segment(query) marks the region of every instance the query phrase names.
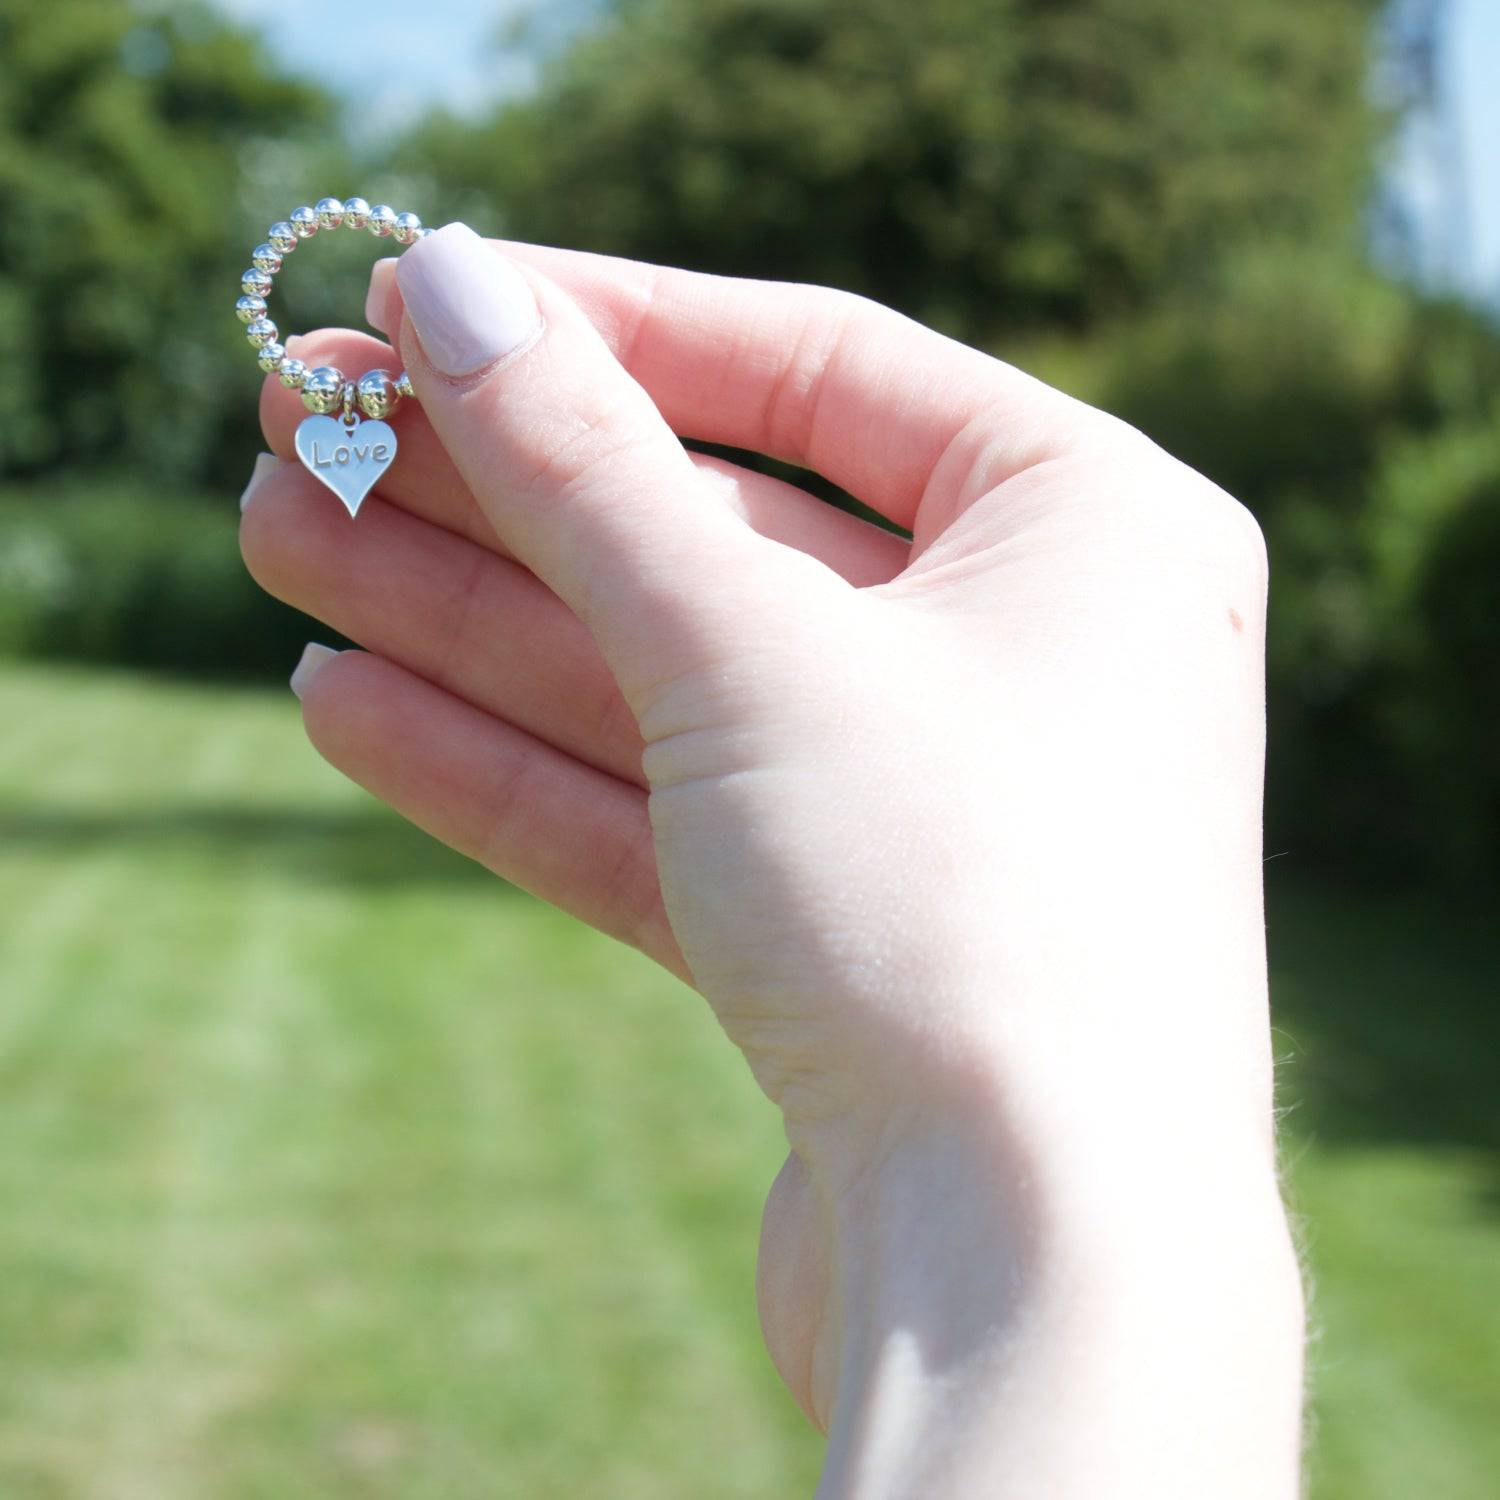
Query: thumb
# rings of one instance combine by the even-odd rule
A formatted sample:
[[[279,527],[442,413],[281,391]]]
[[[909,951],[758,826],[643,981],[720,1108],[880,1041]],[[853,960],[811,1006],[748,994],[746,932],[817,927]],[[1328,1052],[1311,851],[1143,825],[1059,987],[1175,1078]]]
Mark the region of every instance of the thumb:
[[[450,224],[413,245],[397,262],[397,281],[406,312],[399,337],[408,372],[428,418],[503,543],[585,621],[637,713],[657,687],[719,661],[763,609],[782,550],[758,535],[727,508],[713,503],[691,459],[645,392],[621,366],[577,304],[541,273],[516,265],[462,224]]]

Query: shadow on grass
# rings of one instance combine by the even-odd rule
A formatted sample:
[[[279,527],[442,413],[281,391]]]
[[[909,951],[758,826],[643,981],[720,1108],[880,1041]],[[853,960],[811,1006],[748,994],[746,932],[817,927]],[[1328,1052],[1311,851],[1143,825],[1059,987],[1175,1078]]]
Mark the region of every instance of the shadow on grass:
[[[485,883],[500,891],[514,889],[474,862],[458,854],[378,805],[341,811],[210,804],[95,812],[65,808],[0,806],[0,858],[22,852],[70,856],[112,851],[188,860],[222,872],[240,869],[350,887],[381,888],[409,885]]]
[[[1458,905],[1429,893],[1397,895],[1347,891],[1268,871],[1268,911],[1273,1010],[1278,1055],[1285,1059],[1279,1092],[1293,1131],[1335,1144],[1457,1146],[1488,1154],[1500,1189],[1500,937],[1492,910]]]

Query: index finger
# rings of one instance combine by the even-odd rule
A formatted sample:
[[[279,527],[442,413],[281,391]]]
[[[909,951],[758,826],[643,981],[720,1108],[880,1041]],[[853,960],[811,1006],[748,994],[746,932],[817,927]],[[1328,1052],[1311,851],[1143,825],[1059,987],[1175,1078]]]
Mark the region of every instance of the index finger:
[[[680,436],[753,450],[815,470],[903,527],[912,528],[928,481],[945,453],[967,440],[982,448],[990,486],[1070,449],[1086,425],[1107,418],[1042,382],[868,299],[822,286],[723,277],[562,248],[497,240],[496,248],[539,269],[578,302],[616,356]],[[369,305],[372,321],[393,332],[400,324],[392,261],[376,267]]]

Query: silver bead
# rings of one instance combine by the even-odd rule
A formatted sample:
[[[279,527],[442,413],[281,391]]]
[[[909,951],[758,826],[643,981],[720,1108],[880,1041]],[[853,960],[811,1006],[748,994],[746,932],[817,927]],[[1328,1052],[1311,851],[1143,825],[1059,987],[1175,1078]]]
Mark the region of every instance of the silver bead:
[[[404,370],[398,375],[395,384],[395,389],[402,398],[414,398],[415,392],[408,372]]]
[[[282,359],[278,369],[278,373],[281,384],[287,388],[298,389],[303,385],[307,372],[305,362],[289,356]]]
[[[278,221],[271,225],[267,235],[268,242],[274,249],[283,254],[288,254],[297,247],[298,236],[294,227],[289,221]]]
[[[281,269],[283,262],[283,255],[271,243],[263,243],[255,248],[251,258],[253,267],[272,276]]]
[[[318,226],[317,214],[312,208],[304,205],[297,208],[288,216],[298,239],[307,239],[317,232]]]
[[[265,299],[258,295],[247,295],[239,296],[235,305],[236,316],[243,323],[253,322],[265,316],[267,306]]]
[[[246,325],[245,332],[248,341],[258,349],[276,340],[278,336],[278,330],[275,322],[264,317]]]
[[[341,407],[344,379],[340,371],[334,367],[322,366],[309,371],[305,376],[302,387],[302,401],[311,412],[327,415],[336,411]]]
[[[382,419],[390,415],[399,403],[400,397],[395,378],[385,369],[372,369],[359,378],[356,388],[356,398],[360,408],[366,416],[376,419]]]
[[[273,287],[273,279],[267,272],[252,267],[243,273],[240,284],[244,295],[265,297],[269,295]]]
[[[367,226],[370,232],[377,237],[383,238],[392,234],[397,221],[397,214],[388,204],[378,204],[371,208]]]
[[[361,230],[367,228],[371,206],[361,197],[352,197],[343,202],[343,221],[346,227],[355,230]]]
[[[397,215],[392,233],[396,241],[403,245],[409,245],[419,238],[422,228],[420,219],[415,213],[403,212]]]
[[[260,368],[267,373],[276,372],[285,356],[285,348],[280,342],[272,341],[261,347],[257,356],[257,362]]]

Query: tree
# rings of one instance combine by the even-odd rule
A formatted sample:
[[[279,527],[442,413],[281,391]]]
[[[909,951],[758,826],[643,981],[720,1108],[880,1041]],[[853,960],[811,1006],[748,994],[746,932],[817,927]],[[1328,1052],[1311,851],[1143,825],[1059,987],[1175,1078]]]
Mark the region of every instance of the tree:
[[[437,123],[409,146],[409,158],[435,167],[451,187],[484,192],[517,235],[727,272],[817,280],[863,291],[976,340],[1027,327],[1076,327],[1133,310],[1207,278],[1225,253],[1279,237],[1356,243],[1382,122],[1365,89],[1377,0],[1261,0],[1253,6],[1204,6],[1189,0],[718,0],[621,0],[544,67],[535,95],[503,107],[479,134]]]
[[[58,465],[122,464],[168,480],[203,476],[226,429],[251,442],[258,371],[234,345],[243,343],[229,311],[249,248],[239,221],[245,160],[278,121],[314,128],[332,121],[331,104],[318,90],[274,76],[253,40],[199,5],[181,5],[150,16],[122,0],[83,0],[63,6],[44,0],[7,0],[0,12],[0,198],[6,229],[0,240],[0,476],[32,473]]]

